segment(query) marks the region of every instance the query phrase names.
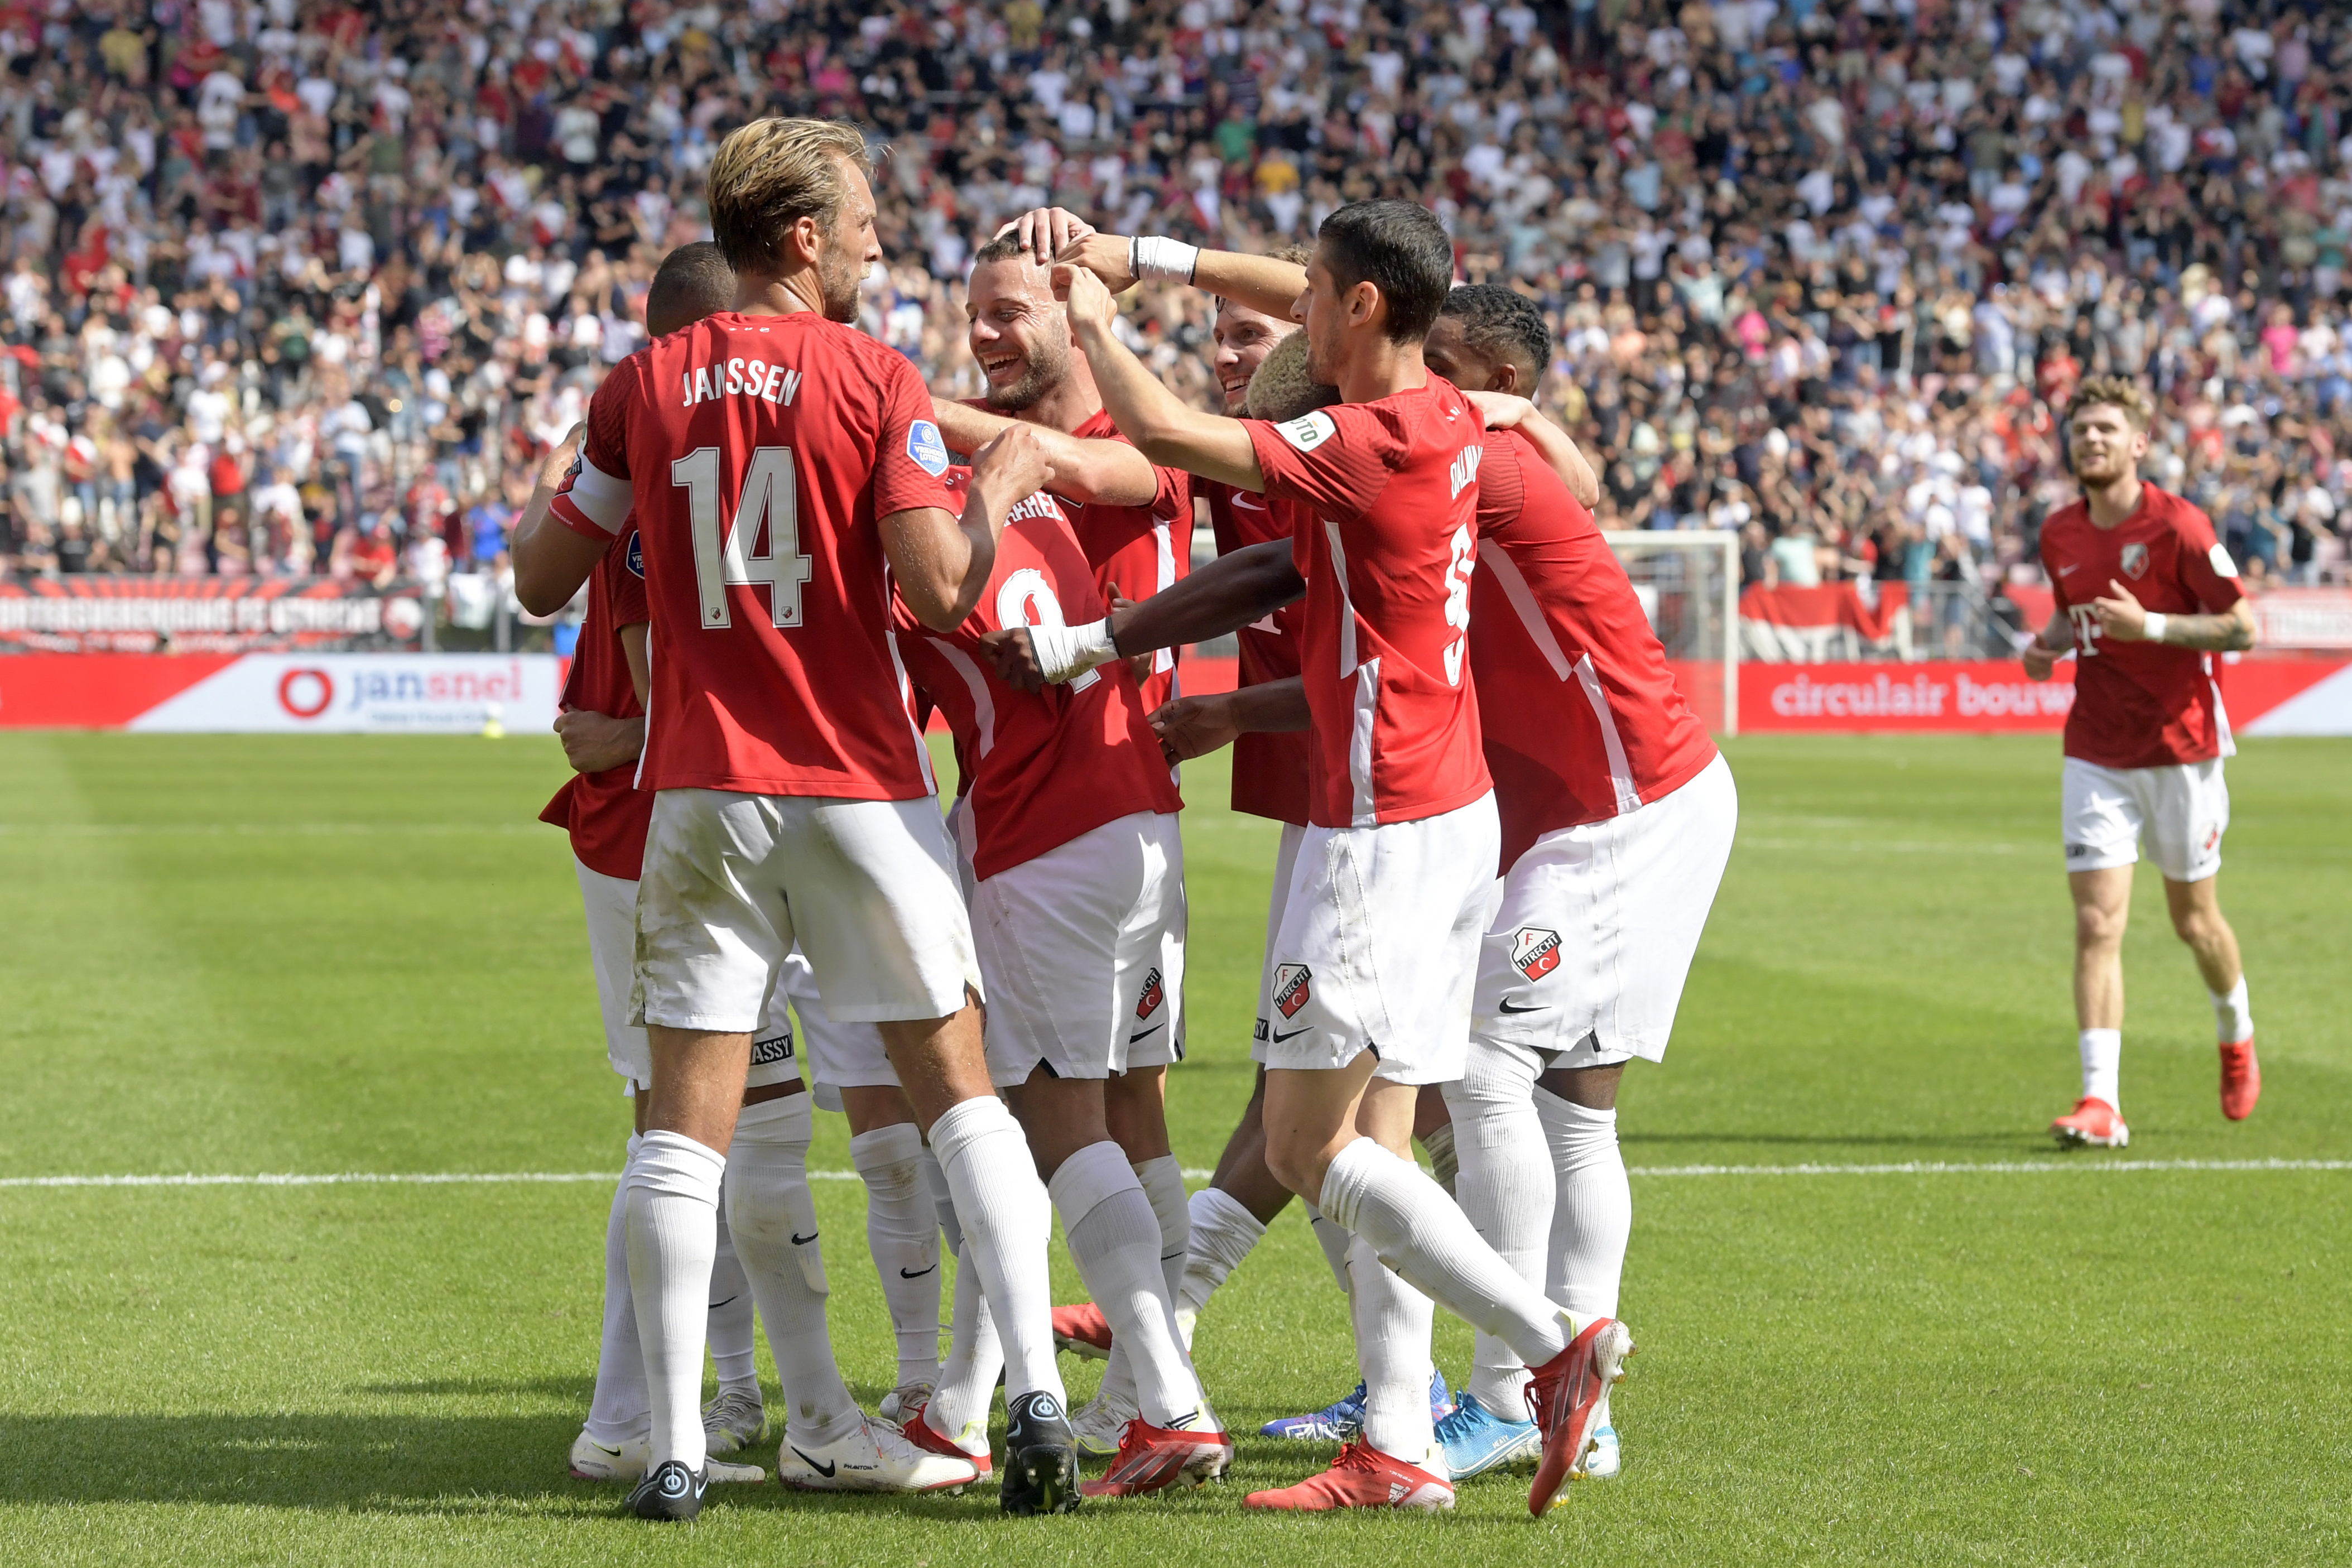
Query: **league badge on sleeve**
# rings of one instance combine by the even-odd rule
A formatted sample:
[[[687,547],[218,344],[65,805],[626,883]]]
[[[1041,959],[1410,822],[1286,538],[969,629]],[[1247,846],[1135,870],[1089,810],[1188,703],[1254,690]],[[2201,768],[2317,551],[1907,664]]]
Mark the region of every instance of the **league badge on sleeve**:
[[[1337,425],[1326,412],[1316,410],[1293,420],[1277,424],[1274,428],[1290,444],[1302,452],[1309,452],[1337,435]]]
[[[935,477],[943,475],[949,465],[949,454],[938,426],[929,420],[915,420],[909,425],[907,441],[907,454],[915,463]]]
[[[633,529],[626,544],[624,558],[626,569],[641,581],[646,577],[640,533]]]

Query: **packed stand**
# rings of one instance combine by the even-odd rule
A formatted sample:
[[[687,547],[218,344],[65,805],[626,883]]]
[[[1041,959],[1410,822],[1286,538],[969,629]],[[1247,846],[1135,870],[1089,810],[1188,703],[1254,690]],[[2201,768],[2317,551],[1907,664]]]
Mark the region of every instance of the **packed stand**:
[[[5,301],[7,498],[0,561],[16,573],[319,574],[367,581],[495,581],[535,457],[572,426],[604,370],[640,345],[643,289],[667,248],[704,233],[701,175],[728,128],[769,111],[855,117],[877,148],[887,276],[868,289],[865,326],[916,360],[942,395],[981,389],[963,336],[961,280],[972,246],[1009,216],[1050,201],[1108,227],[1251,248],[1306,237],[1333,206],[1377,194],[1427,201],[1450,226],[1465,279],[1506,279],[1542,299],[1559,348],[1544,392],[1595,456],[1608,527],[1737,529],[1748,581],[2031,582],[2039,518],[2071,495],[2055,422],[2084,375],[2143,374],[2162,400],[2149,469],[2212,513],[2252,582],[2341,580],[2352,468],[2352,350],[2343,321],[2352,31],[2322,4],[1754,0],[1428,5],[1315,0],[895,5],[387,4],[162,4],[0,11],[0,125],[8,169]],[[1209,399],[1201,300],[1151,289],[1129,318],[1137,345],[1188,396]]]

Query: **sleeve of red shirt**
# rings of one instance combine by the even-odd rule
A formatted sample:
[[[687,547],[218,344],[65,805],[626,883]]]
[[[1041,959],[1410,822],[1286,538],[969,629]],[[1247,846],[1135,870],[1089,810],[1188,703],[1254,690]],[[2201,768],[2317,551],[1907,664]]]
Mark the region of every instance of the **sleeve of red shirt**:
[[[635,527],[628,527],[616,538],[606,555],[609,607],[615,628],[649,622],[650,617]]]
[[[1151,513],[1155,518],[1170,521],[1182,521],[1189,526],[1192,521],[1195,479],[1182,469],[1156,467],[1154,470],[1157,489],[1151,506]]]
[[[1522,514],[1528,497],[1528,480],[1521,465],[1533,452],[1521,438],[1510,432],[1490,432],[1486,438],[1486,457],[1478,471],[1477,528],[1480,538],[1491,537],[1507,529]]]
[[[2210,518],[2200,510],[2186,503],[2179,509],[2175,525],[2180,540],[2177,566],[2184,590],[2209,613],[2225,612],[2243,597],[2236,565],[2217,538]]]
[[[632,363],[625,363],[606,377],[592,399],[588,412],[587,433],[581,450],[558,489],[551,509],[556,520],[574,531],[595,540],[624,533],[635,503],[625,445],[627,405],[637,383]]]
[[[1364,408],[1338,405],[1282,424],[1251,419],[1239,421],[1251,437],[1268,497],[1301,501],[1337,520],[1360,517],[1379,495],[1407,446],[1388,423]]]
[[[882,367],[877,390],[882,416],[874,480],[875,515],[879,518],[911,510],[931,507],[958,512],[961,504],[942,480],[948,464],[944,441],[934,421],[931,395],[911,363],[893,352],[877,356]]]

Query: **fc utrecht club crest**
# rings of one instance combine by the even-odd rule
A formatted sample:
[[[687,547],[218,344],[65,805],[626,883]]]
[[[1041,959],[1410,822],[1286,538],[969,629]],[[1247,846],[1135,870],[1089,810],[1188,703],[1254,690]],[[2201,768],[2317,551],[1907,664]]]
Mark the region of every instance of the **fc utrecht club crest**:
[[[1273,1000],[1285,1019],[1293,1018],[1310,998],[1310,970],[1307,965],[1286,963],[1276,966],[1274,977]]]
[[[1560,939],[1558,932],[1548,929],[1528,927],[1516,931],[1513,942],[1512,961],[1516,968],[1529,981],[1539,980],[1558,967],[1560,957]]]
[[[2121,568],[2126,576],[2136,580],[2146,574],[2148,564],[2147,546],[2143,542],[2135,542],[2123,544],[2120,553]]]
[[[1137,1019],[1147,1018],[1160,1008],[1164,999],[1163,979],[1160,970],[1156,966],[1148,973],[1135,1013]]]

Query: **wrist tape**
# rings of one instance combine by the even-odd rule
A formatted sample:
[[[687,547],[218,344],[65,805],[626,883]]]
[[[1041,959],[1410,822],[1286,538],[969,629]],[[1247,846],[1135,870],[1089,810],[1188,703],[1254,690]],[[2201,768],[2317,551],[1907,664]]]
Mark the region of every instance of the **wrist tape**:
[[[1166,237],[1135,237],[1129,240],[1129,269],[1139,280],[1152,279],[1193,282],[1200,248],[1192,245]]]
[[[2146,616],[2144,635],[2147,641],[2161,644],[2165,639],[2168,617],[2163,613],[2149,612]]]
[[[1083,626],[1034,625],[1028,628],[1040,668],[1048,683],[1066,682],[1119,657],[1107,618]]]

